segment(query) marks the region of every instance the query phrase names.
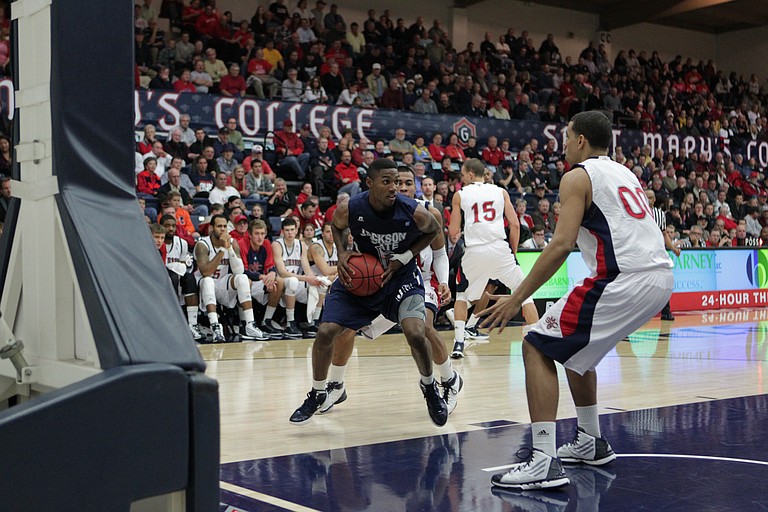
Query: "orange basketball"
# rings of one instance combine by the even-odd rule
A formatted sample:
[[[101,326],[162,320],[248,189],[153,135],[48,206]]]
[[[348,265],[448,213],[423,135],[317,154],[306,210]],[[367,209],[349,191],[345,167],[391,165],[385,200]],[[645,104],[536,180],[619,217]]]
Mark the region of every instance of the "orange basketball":
[[[378,258],[370,254],[362,254],[362,255],[350,257],[347,264],[351,274],[351,284],[346,288],[349,292],[357,296],[368,296],[373,294],[381,289],[382,281],[382,276],[384,269]]]

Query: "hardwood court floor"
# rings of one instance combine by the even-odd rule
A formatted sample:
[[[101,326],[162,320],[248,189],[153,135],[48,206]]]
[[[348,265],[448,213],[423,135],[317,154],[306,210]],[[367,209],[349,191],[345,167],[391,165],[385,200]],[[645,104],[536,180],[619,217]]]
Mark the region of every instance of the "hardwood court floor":
[[[521,327],[510,327],[501,334],[493,333],[489,342],[470,347],[465,358],[453,364],[465,378],[465,388],[459,397],[459,404],[444,428],[431,425],[418,385],[418,374],[402,335],[387,335],[374,342],[358,338],[355,351],[348,367],[346,381],[349,400],[299,428],[288,423],[288,416],[301,404],[311,386],[310,373],[311,340],[278,341],[200,346],[208,365],[208,374],[220,382],[222,464],[275,458],[369,445],[392,446],[415,439],[447,439],[454,435],[467,436],[492,427],[528,423],[521,355]],[[601,415],[766,394],[765,370],[768,359],[768,310],[733,310],[710,313],[679,315],[674,323],[653,320],[613,350],[598,367]],[[511,441],[503,453],[486,454],[486,467],[513,462],[517,446]],[[558,418],[568,418],[576,416],[561,368],[561,399]],[[299,510],[286,501],[277,501],[283,508]],[[269,496],[256,493],[261,503],[270,503]],[[450,344],[452,331],[441,333]],[[490,495],[489,485],[483,484],[483,493]],[[223,483],[223,489],[243,491]],[[517,442],[525,434],[511,436]]]

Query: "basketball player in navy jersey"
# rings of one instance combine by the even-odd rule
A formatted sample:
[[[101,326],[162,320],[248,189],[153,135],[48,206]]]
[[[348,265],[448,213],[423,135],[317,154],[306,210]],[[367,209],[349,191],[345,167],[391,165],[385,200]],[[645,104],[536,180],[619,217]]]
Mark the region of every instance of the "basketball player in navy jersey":
[[[446,401],[449,414],[455,409],[459,392],[463,386],[463,378],[452,366],[444,341],[434,327],[434,319],[442,301],[450,300],[451,292],[448,284],[449,268],[448,259],[445,249],[445,238],[437,235],[426,250],[419,253],[419,266],[424,280],[425,292],[426,321],[425,332],[432,351],[432,360],[440,378],[440,385],[443,389],[443,397]],[[344,380],[347,363],[353,353],[355,332],[345,331],[335,340],[333,357],[327,389],[327,399],[318,412],[322,414],[331,410],[334,405],[344,402],[347,397]],[[413,200],[416,192],[414,172],[408,166],[399,166],[399,193]],[[371,340],[385,333],[394,326],[393,322],[380,315],[372,323],[361,330],[362,334]],[[428,210],[438,221],[442,227],[442,216],[436,208],[429,206]]]
[[[598,110],[576,114],[566,129],[565,159],[574,167],[563,177],[560,187],[561,212],[554,235],[521,285],[510,296],[493,296],[497,303],[479,314],[489,314],[484,324],[492,329],[498,326],[501,332],[509,319],[519,311],[523,303],[562,266],[576,242],[591,274],[550,308],[523,338],[523,356],[526,373],[526,388],[534,448],[529,459],[513,465],[509,471],[492,476],[492,485],[514,489],[552,488],[570,483],[561,463],[583,463],[595,466],[611,462],[616,456],[608,442],[601,435],[598,418],[596,366],[617,343],[653,317],[668,301],[673,288],[672,263],[664,247],[664,240],[637,179],[627,168],[609,159],[607,154],[612,135],[611,121]],[[556,450],[555,423],[559,394],[555,361],[564,365],[577,413],[578,427],[575,439]]]
[[[378,159],[370,165],[366,180],[369,190],[351,198],[348,204],[339,206],[335,211],[332,223],[334,241],[338,250],[338,279],[334,282],[326,299],[325,309],[312,351],[313,379],[312,388],[303,404],[290,417],[291,424],[306,424],[327,398],[326,380],[333,353],[334,342],[339,335],[368,326],[380,313],[392,321],[400,323],[421,377],[420,384],[432,422],[439,427],[446,424],[448,416],[447,406],[432,375],[431,349],[425,334],[425,310],[424,287],[415,256],[428,246],[440,232],[440,226],[435,217],[415,201],[398,194],[399,175],[396,163],[387,159]],[[347,249],[347,229],[351,233],[359,251],[377,257],[385,268],[382,281],[382,289],[367,297],[357,297],[344,288],[352,283],[348,260],[355,253]]]

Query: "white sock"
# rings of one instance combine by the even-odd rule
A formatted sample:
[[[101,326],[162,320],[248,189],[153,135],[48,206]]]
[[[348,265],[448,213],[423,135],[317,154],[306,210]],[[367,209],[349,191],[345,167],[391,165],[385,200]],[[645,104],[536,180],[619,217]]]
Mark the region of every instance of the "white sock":
[[[188,322],[190,326],[195,326],[198,322],[198,310],[199,310],[197,306],[187,306],[186,309]]]
[[[465,338],[465,329],[466,321],[462,321],[456,320],[455,323],[455,333],[454,338],[456,341],[463,342]]]
[[[434,377],[431,375],[428,376],[420,375],[421,383],[425,385],[426,386],[430,385],[434,381]]]
[[[325,391],[326,387],[326,381],[324,380],[314,380],[313,378],[313,389],[320,391]]]
[[[555,422],[535,422],[531,424],[533,447],[542,451],[546,454],[552,457],[556,457]]]
[[[288,322],[292,322],[295,321],[295,309],[286,309],[286,314],[287,320]]]
[[[344,382],[344,378],[346,370],[347,365],[339,366],[331,364],[329,372],[329,382]]]
[[[219,322],[218,316],[216,312],[208,312],[207,314],[209,321],[210,325],[216,324],[220,323]]]
[[[250,308],[248,309],[244,309],[243,312],[243,316],[246,323],[249,323],[254,322],[254,315],[253,310],[254,309]]]
[[[268,306],[267,305],[264,317],[264,323],[265,323],[272,319],[276,311],[276,307]]]
[[[582,428],[586,433],[594,437],[599,438],[601,437],[598,413],[598,407],[595,403],[595,405],[580,407],[576,407],[578,426]]]
[[[448,359],[442,364],[433,363],[433,367],[436,367],[442,383],[450,380],[454,377],[454,373],[450,359]]]
[[[472,313],[466,323],[466,326],[470,328],[475,327],[478,322],[479,318],[473,313]]]
[[[316,307],[313,313],[313,320],[319,320],[321,316],[322,310],[322,308],[320,307]]]

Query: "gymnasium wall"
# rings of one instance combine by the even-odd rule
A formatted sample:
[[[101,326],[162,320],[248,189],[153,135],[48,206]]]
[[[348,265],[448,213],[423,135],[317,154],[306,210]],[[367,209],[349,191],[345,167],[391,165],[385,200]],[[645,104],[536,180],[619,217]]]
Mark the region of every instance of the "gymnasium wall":
[[[464,9],[453,8],[453,0],[434,0],[429,2],[429,12],[425,14],[424,3],[405,0],[369,0],[362,2],[338,2],[340,12],[348,23],[354,21],[361,22],[367,18],[367,10],[374,7],[379,15],[388,8],[395,18],[402,17],[409,26],[419,15],[424,16],[425,26],[430,27],[435,18],[441,19],[444,29],[454,33],[454,45],[463,49],[470,40],[479,45],[486,31],[491,31],[494,41],[510,27],[514,27],[518,36],[522,30],[528,30],[537,47],[552,32],[563,56],[570,55],[575,59],[591,40],[595,39],[599,21],[597,15],[525,2],[505,0],[486,0]],[[718,35],[708,34],[658,25],[641,23],[612,31],[610,53],[613,57],[621,49],[648,50],[658,50],[663,60],[669,60],[678,54],[696,60],[714,58],[719,68],[744,74],[756,73],[764,80],[768,75],[768,61],[760,56],[768,54],[768,27]],[[251,18],[259,1],[218,0],[220,10],[232,10],[235,19]],[[295,8],[295,0],[285,0],[290,9]],[[314,8],[315,0],[309,0],[309,6]]]

